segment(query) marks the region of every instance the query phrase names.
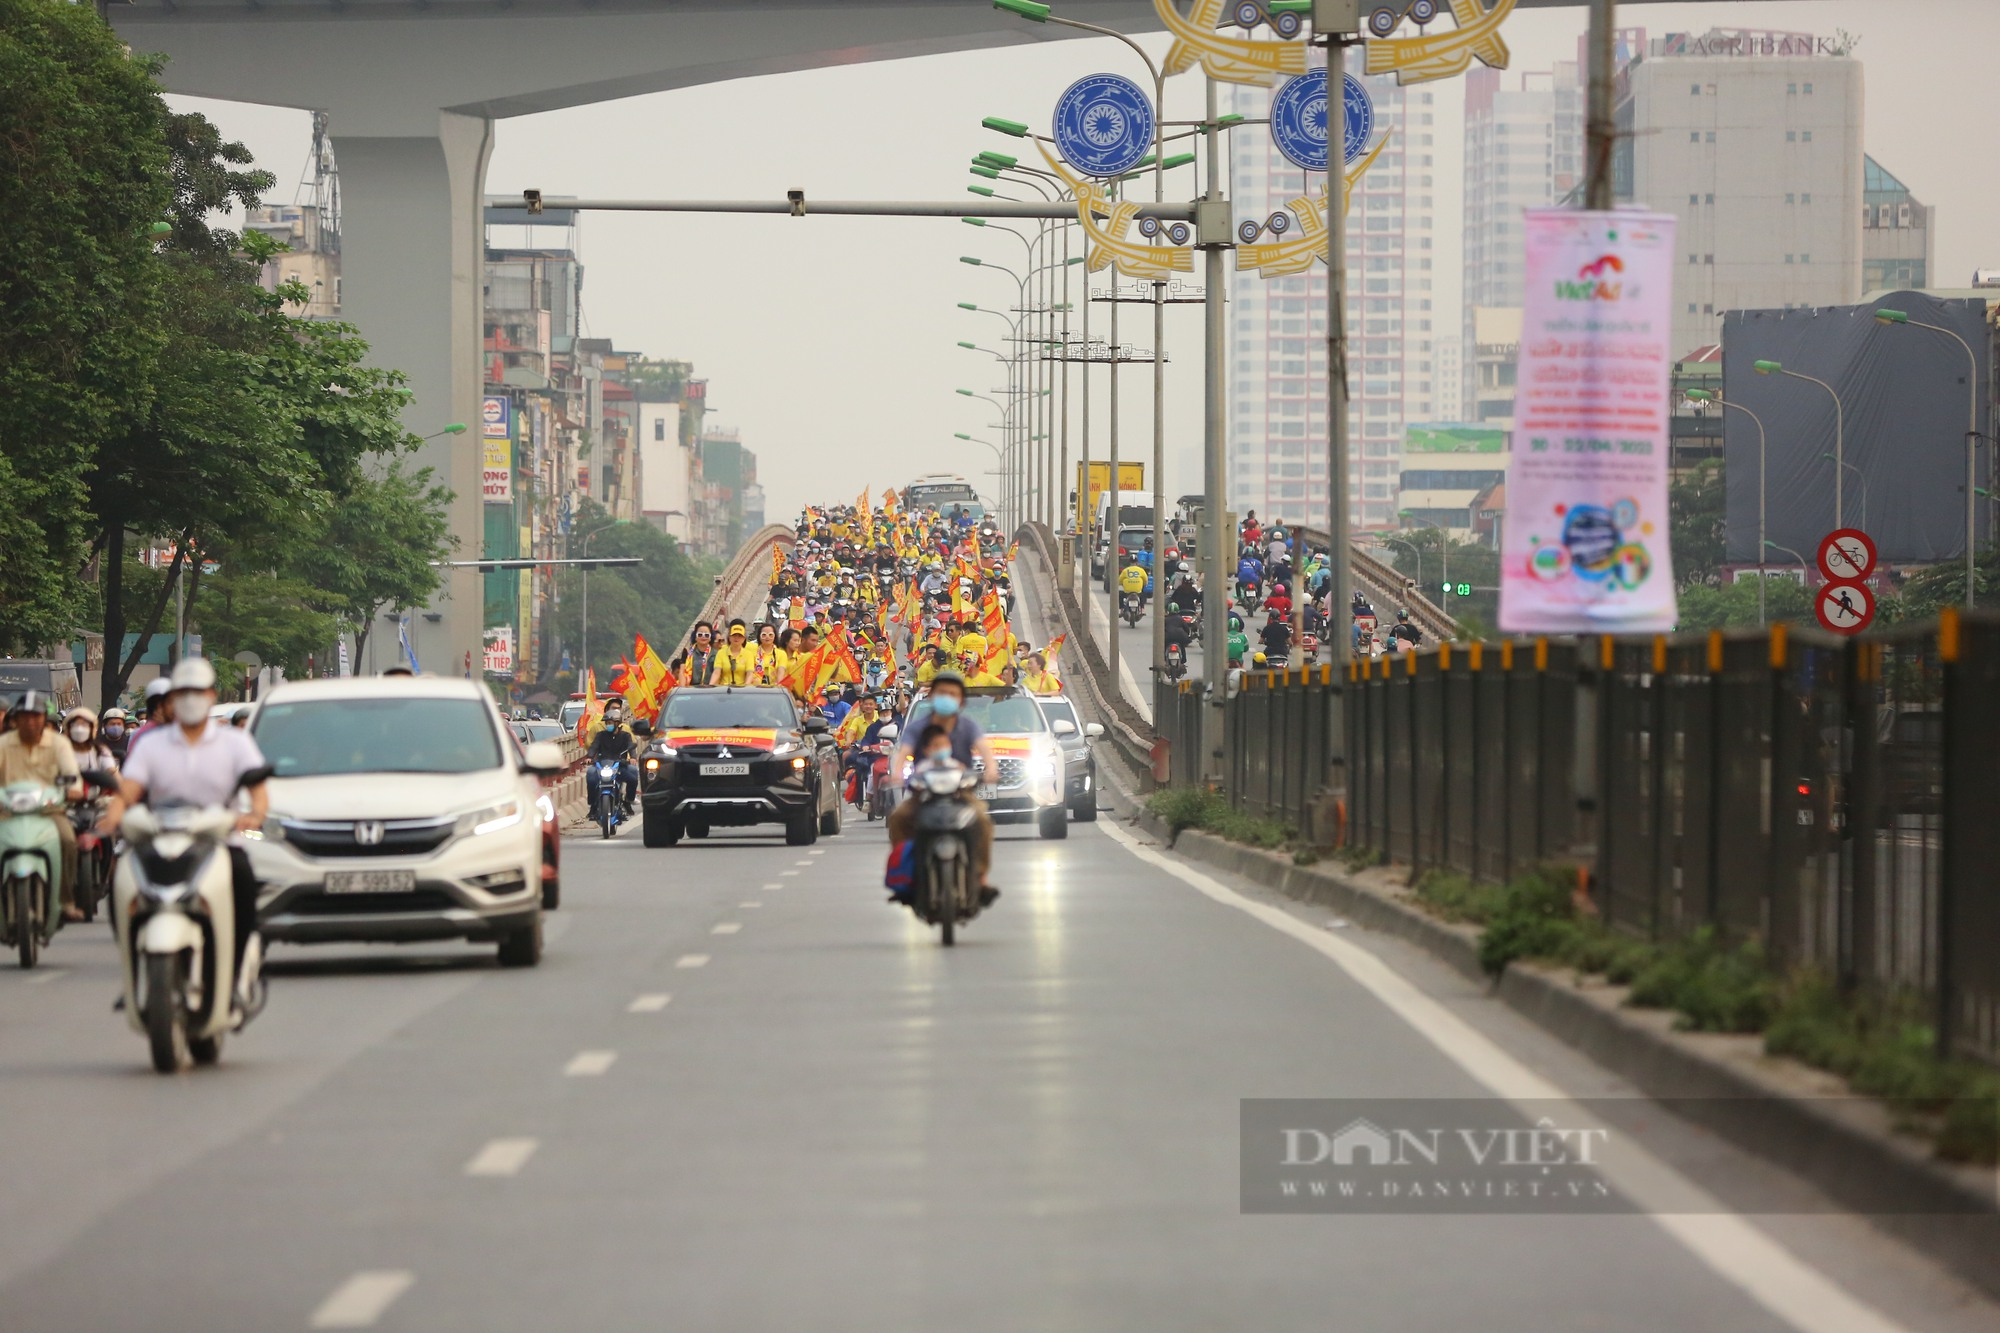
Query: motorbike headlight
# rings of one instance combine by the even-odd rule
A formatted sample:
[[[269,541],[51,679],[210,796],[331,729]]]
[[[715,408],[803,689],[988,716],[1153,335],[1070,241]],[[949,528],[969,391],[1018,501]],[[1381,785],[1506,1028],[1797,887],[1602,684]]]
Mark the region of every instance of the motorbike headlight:
[[[919,779],[927,790],[935,795],[944,796],[956,793],[960,788],[964,776],[961,770],[953,768],[930,768],[919,775]]]
[[[22,790],[10,793],[7,797],[7,805],[10,812],[17,815],[35,814],[43,804],[42,794],[38,791]]]
[[[475,836],[482,836],[503,830],[521,823],[524,817],[523,803],[517,799],[512,799],[470,813],[460,818],[460,826]]]

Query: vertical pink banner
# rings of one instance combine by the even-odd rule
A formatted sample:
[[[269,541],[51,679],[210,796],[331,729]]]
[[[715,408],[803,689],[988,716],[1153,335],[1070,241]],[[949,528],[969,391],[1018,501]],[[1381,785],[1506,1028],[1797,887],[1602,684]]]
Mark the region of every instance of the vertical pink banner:
[[[1501,628],[1510,632],[1555,633],[1670,631],[1678,620],[1669,538],[1671,274],[1675,218],[1645,213],[1544,210],[1526,213],[1526,291],[1502,548]]]

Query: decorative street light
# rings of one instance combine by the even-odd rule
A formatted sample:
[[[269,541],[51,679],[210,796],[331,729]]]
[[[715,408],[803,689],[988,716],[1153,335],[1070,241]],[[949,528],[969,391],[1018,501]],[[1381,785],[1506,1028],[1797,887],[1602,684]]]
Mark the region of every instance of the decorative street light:
[[[1844,470],[1844,410],[1841,398],[1830,384],[1814,377],[1788,370],[1779,361],[1757,360],[1752,365],[1758,375],[1769,376],[1774,374],[1815,384],[1827,391],[1834,402],[1836,413],[1836,433],[1834,459],[1837,463],[1835,487],[1836,512],[1834,525],[1836,529],[1844,527],[1843,490]]]
[[[1689,389],[1684,392],[1687,398],[1698,403],[1714,403],[1722,407],[1742,412],[1756,424],[1759,437],[1758,531],[1758,613],[1760,626],[1766,622],[1766,566],[1764,550],[1772,544],[1765,540],[1766,510],[1766,435],[1763,423],[1756,413],[1741,405],[1724,399],[1713,391],[1701,389]]]

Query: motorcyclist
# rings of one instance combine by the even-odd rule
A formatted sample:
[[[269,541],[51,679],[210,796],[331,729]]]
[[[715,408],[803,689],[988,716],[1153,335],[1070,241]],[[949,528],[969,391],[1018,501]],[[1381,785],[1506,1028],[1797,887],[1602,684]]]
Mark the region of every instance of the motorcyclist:
[[[113,707],[104,712],[99,729],[100,739],[116,761],[122,764],[130,737],[131,727],[130,714],[121,707]]]
[[[842,749],[843,772],[855,774],[856,805],[858,805],[867,767],[871,765],[873,756],[865,752],[866,738],[872,733],[879,735],[878,724],[882,719],[876,695],[871,692],[862,694],[835,731],[835,739]]]
[[[151,805],[225,806],[234,801],[239,788],[248,793],[251,810],[238,816],[228,847],[232,876],[236,960],[240,964],[257,922],[257,884],[240,838],[246,832],[261,829],[268,809],[268,790],[262,779],[246,785],[243,778],[267,769],[265,758],[250,733],[210,718],[216,695],[214,669],[205,658],[189,657],[176,664],[169,679],[169,704],[175,721],[143,746],[129,752],[119,787],[97,828],[101,837],[115,833],[128,805],[141,802]]]
[[[67,738],[49,726],[49,698],[44,692],[29,690],[10,702],[7,713],[8,729],[0,738],[0,786],[28,782],[61,790],[68,800],[81,799],[86,792],[80,781],[79,759]],[[82,915],[72,901],[77,858],[76,833],[66,816],[52,818],[61,840],[60,901],[63,920],[82,920]],[[56,923],[50,921],[48,929],[53,932]]]
[[[79,768],[84,772],[95,771],[114,773],[119,769],[118,757],[109,745],[100,738],[97,715],[89,708],[79,707],[72,710],[64,719],[63,730],[77,757]]]
[[[1239,618],[1232,616],[1230,622],[1231,627],[1226,638],[1227,657],[1230,665],[1239,665],[1249,653],[1249,640],[1245,632],[1243,623]]]
[[[1282,583],[1274,583],[1264,605],[1264,609],[1272,616],[1289,622],[1292,616],[1293,606],[1288,586]]]
[[[170,685],[167,676],[160,676],[147,684],[143,693],[143,723],[128,736],[127,752],[144,737],[154,731],[170,724],[168,697]]]
[[[1410,619],[1407,609],[1400,609],[1397,613],[1397,623],[1389,632],[1389,639],[1402,641],[1405,647],[1402,651],[1413,650],[1421,644],[1422,634],[1420,630]]]
[[[1169,600],[1178,606],[1181,613],[1187,615],[1199,615],[1202,595],[1194,580],[1189,564],[1183,560],[1177,567],[1178,580],[1170,590]]]
[[[1246,547],[1239,560],[1236,572],[1237,583],[1239,592],[1253,584],[1261,584],[1264,574],[1263,561],[1253,548]]]
[[[1291,627],[1288,613],[1282,616],[1273,610],[1259,636],[1264,648],[1264,654],[1272,662],[1282,662],[1288,658],[1291,641]]]
[[[918,741],[932,725],[943,730],[951,757],[958,763],[971,768],[976,759],[987,775],[998,775],[999,764],[982,727],[964,713],[965,680],[956,670],[945,670],[933,679],[930,697],[913,709],[891,761],[891,773],[900,772],[904,761],[916,758]],[[973,808],[974,821],[971,851],[972,868],[980,888],[981,906],[989,905],[1000,893],[989,881],[994,824],[983,801],[969,793],[962,798]],[[887,832],[893,844],[908,841],[913,834],[918,801],[914,794],[900,803],[887,819]],[[943,750],[934,736],[929,746]]]
[[[639,773],[634,758],[637,747],[636,739],[627,726],[623,701],[614,697],[606,702],[603,712],[603,725],[592,740],[589,755],[591,761],[586,767],[588,795],[594,803],[598,783],[597,765],[609,761],[618,764],[618,795],[623,813],[631,816]]]
[[[1124,567],[1119,576],[1119,586],[1122,594],[1137,596],[1143,601],[1150,586],[1150,573],[1147,568],[1138,563],[1135,555],[1133,562]]]

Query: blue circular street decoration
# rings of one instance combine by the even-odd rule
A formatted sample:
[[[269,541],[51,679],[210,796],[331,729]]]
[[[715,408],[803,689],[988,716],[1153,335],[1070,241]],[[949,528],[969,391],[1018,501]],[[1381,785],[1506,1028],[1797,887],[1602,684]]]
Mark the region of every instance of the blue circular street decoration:
[[[1279,150],[1292,164],[1306,171],[1324,172],[1328,169],[1329,107],[1326,70],[1321,69],[1298,75],[1283,84],[1273,98],[1271,110],[1272,137]],[[1352,75],[1343,75],[1347,119],[1343,161],[1350,164],[1362,155],[1373,132],[1374,108],[1366,89]]]
[[[1101,74],[1083,77],[1069,87],[1057,102],[1053,120],[1053,136],[1064,159],[1077,170],[1095,177],[1116,177],[1133,169],[1152,147],[1155,130],[1154,110],[1143,90],[1133,82],[1117,75]]]

